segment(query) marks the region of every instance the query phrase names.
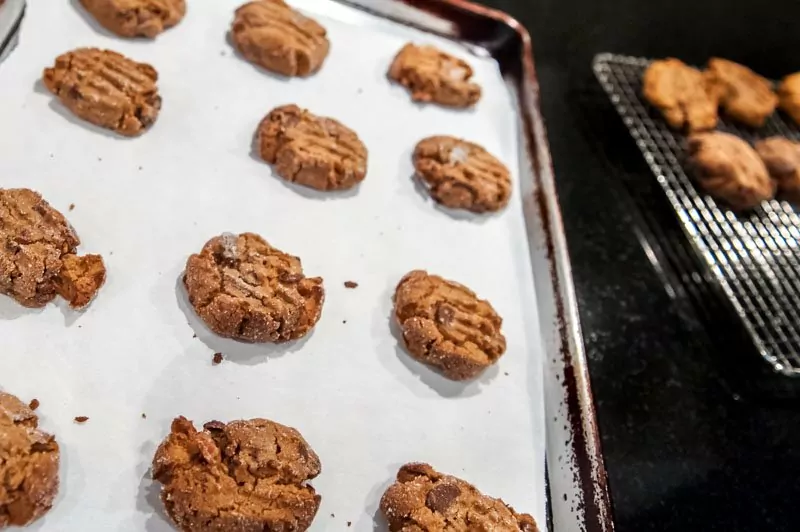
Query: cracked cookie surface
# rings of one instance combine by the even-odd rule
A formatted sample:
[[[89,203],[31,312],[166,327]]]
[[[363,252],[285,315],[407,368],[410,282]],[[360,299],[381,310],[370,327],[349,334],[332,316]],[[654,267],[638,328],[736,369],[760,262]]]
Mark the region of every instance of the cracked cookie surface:
[[[675,58],[653,61],[646,70],[643,79],[643,95],[653,105],[658,108],[669,125],[676,129],[692,132],[714,129],[718,121],[718,101],[707,89],[708,82],[703,73]]]
[[[501,331],[502,320],[489,302],[480,299],[468,287],[416,269],[403,277],[396,289],[394,297],[394,313],[407,348],[414,358],[437,369],[445,376],[454,380],[465,380],[473,378],[498,361],[506,350],[506,341]]]
[[[267,162],[274,165],[276,173],[287,181],[322,191],[342,190],[353,187],[366,177],[368,151],[355,132],[334,119],[317,116],[295,105],[285,105],[273,109],[260,123],[257,133],[257,142],[261,157]]]
[[[59,481],[59,447],[53,436],[38,429],[38,418],[33,411],[16,397],[7,393],[0,392],[0,529],[9,526],[22,526],[30,523],[45,514],[51,507],[58,491]]]
[[[778,98],[773,89],[771,82],[744,66],[728,60],[717,58],[711,58],[708,63],[708,67],[705,74],[709,79],[711,93],[715,95],[726,114],[735,120],[752,127],[762,127],[769,116],[773,114],[778,104]]]
[[[778,91],[779,103],[780,107],[796,124],[800,125],[800,72],[793,74],[785,77],[780,83]]]
[[[298,339],[306,335],[319,320],[324,300],[323,282],[320,277],[308,278],[304,276],[300,259],[274,248],[258,235],[251,233],[236,235],[227,233],[209,240],[200,253],[188,258],[184,280],[190,302],[198,315],[212,331],[221,336],[249,342],[282,342]]]
[[[178,24],[184,16],[186,11],[186,0],[79,0],[84,8],[106,29],[120,36],[127,37],[143,37],[154,38],[165,30]]]
[[[766,167],[772,180],[776,183],[779,191],[789,200],[795,202],[800,201],[800,143],[783,137],[771,137],[756,142],[755,147],[756,152],[760,156]]]
[[[77,247],[80,243],[78,236],[61,213],[51,207],[38,193],[28,189],[0,189],[0,293],[11,297],[24,306],[34,308],[42,307],[59,295],[67,299],[73,308],[82,308],[89,304],[105,280],[105,268],[99,255],[77,256]]]
[[[248,61],[273,72],[286,76],[307,76],[319,70],[328,54],[330,45],[325,28],[314,20],[294,10],[282,0],[259,0],[244,4],[236,10],[231,32],[232,40],[235,46]]]
[[[484,495],[469,483],[455,477],[437,472],[430,465],[422,463],[411,463],[402,466],[398,472],[396,482],[389,487],[381,498],[380,507],[389,524],[390,532],[539,532],[534,520],[529,514],[519,514],[501,500]]]
[[[448,207],[468,210],[476,213],[495,212],[507,206],[511,193],[511,183],[509,169],[480,145],[450,136],[433,136],[421,140],[414,149],[413,162],[417,175],[422,181],[431,197],[439,203]]]
[[[76,116],[98,126],[113,130],[122,135],[135,136],[142,133],[155,122],[162,103],[156,85],[158,75],[152,66],[134,61],[116,52],[91,48],[80,48],[58,56],[53,67],[44,69],[43,83]]]
[[[319,458],[297,430],[265,419],[238,420],[227,423],[212,421],[205,424],[203,431],[197,431],[191,422],[182,416],[173,421],[170,433],[157,449],[153,461],[153,478],[163,484],[161,497],[167,513],[180,530],[187,532],[232,532],[303,531],[310,527],[322,499],[307,482],[320,474],[321,466]]]
[[[765,200],[771,199],[775,192],[775,183],[771,180],[765,164],[749,144],[737,136],[717,131],[690,135],[688,142],[689,150],[688,165],[693,171],[695,179],[704,190],[714,197],[723,200],[736,210],[747,210],[755,207]]]
[[[481,96],[481,87],[472,81],[473,70],[467,62],[429,45],[416,45],[409,42],[398,52],[389,68],[388,77],[410,90],[412,101],[437,103],[441,105],[459,108],[471,107],[478,102]]]

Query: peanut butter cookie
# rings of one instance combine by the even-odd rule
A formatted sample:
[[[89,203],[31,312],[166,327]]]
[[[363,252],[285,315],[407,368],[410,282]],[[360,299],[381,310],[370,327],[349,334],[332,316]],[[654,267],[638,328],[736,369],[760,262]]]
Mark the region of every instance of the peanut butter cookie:
[[[194,254],[188,259],[184,279],[190,302],[199,316],[212,331],[222,336],[249,342],[284,342],[301,338],[311,330],[320,318],[324,299],[323,283],[321,277],[309,278],[304,276],[300,259],[272,247],[261,237],[253,233],[233,234],[227,233],[209,240],[199,254]]]
[[[105,281],[105,268],[101,257],[97,255],[77,256],[77,247],[80,243],[78,236],[61,213],[52,208],[39,194],[28,189],[0,189],[0,293],[11,297],[24,306],[33,308],[42,307],[54,299],[57,294],[67,299],[73,308],[80,309],[89,304]]]
[[[756,151],[766,166],[770,176],[777,185],[779,192],[792,202],[800,202],[800,142],[794,141],[781,137],[772,137],[759,141],[755,145]]]
[[[720,132],[696,133],[689,138],[689,164],[699,185],[713,197],[723,200],[736,210],[747,210],[755,207],[765,200],[771,199],[775,192],[775,184],[770,178],[766,167],[756,152],[747,142],[733,135]]]
[[[398,285],[394,297],[394,313],[407,348],[414,358],[437,369],[445,376],[454,380],[467,380],[477,376],[501,357],[506,350],[506,341],[501,331],[502,320],[489,302],[480,299],[467,287],[420,270],[416,270],[405,275]]]
[[[236,10],[231,32],[233,44],[247,60],[270,71],[286,76],[307,76],[319,70],[328,54],[330,45],[325,28],[316,21],[297,12],[281,0],[258,0],[244,4]]]
[[[93,48],[80,48],[57,57],[54,67],[44,69],[43,81],[47,88],[74,114],[82,119],[99,126],[113,130],[122,135],[135,136],[144,132],[157,118],[161,105],[161,98],[158,93],[156,83],[158,75],[151,65],[136,62],[112,51]]]
[[[800,72],[788,76],[783,79],[779,87],[778,92],[780,107],[785,113],[789,115],[796,124],[800,125]]]
[[[319,117],[294,105],[285,105],[273,109],[260,123],[256,134],[261,157],[267,162],[274,165],[276,173],[288,181],[323,191],[341,190],[353,187],[365,178],[367,166],[367,149],[354,132],[336,120],[325,117]]]
[[[652,104],[659,109],[667,122],[673,128],[692,132],[715,129],[718,119],[718,102],[707,89],[707,80],[701,72],[674,58],[654,61],[648,66],[643,79],[643,95]]]
[[[719,100],[720,104],[728,116],[751,127],[759,127],[763,126],[767,118],[772,115],[778,103],[778,98],[774,91],[770,81],[760,76],[745,66],[721,58],[713,58],[709,60],[706,75],[711,86],[710,90]]]
[[[481,532],[539,532],[534,519],[528,514],[519,514],[501,500],[486,496],[464,480],[437,472],[430,465],[422,463],[410,463],[401,467],[397,474],[397,480],[386,491],[382,497],[380,507],[388,522],[390,532],[439,532],[458,531]]]
[[[38,429],[38,418],[30,408],[13,395],[0,392],[0,529],[9,526],[24,526],[38,519],[50,509],[57,494],[59,485],[59,447],[53,436]]]
[[[319,507],[321,498],[307,482],[320,474],[321,466],[319,458],[297,430],[265,419],[240,420],[227,423],[212,421],[205,424],[202,432],[197,431],[191,422],[182,416],[172,422],[171,432],[158,448],[153,459],[153,478],[163,484],[161,498],[167,513],[182,532],[223,532],[304,531],[308,529]]]
[[[123,37],[141,37],[154,38],[165,30],[178,24],[184,16],[186,11],[186,5],[185,0],[80,0],[81,4],[103,27],[116,34]]]
[[[478,144],[448,136],[432,136],[422,140],[416,145],[413,155],[413,162],[417,175],[435,201],[448,207],[468,210],[477,213],[491,212],[500,210],[506,206],[511,194],[511,182],[508,168]]]
[[[388,77],[407,88],[411,93],[412,100],[420,102],[432,102],[451,107],[462,108],[470,107],[477,103],[481,96],[481,86],[471,81],[474,72],[468,63],[429,45],[419,46],[408,42],[396,55],[388,72]]]

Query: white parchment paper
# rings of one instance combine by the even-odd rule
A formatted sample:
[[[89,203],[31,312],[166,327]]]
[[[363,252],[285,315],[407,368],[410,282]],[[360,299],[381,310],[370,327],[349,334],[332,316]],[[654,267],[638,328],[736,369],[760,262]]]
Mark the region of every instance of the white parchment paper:
[[[483,144],[518,174],[518,145],[515,109],[494,60],[472,56],[460,46],[325,0],[295,1],[327,27],[333,48],[320,73],[308,79],[281,79],[251,66],[236,55],[225,38],[238,0],[190,0],[186,19],[153,42],[115,38],[94,24],[75,1],[30,1],[18,47],[0,67],[0,186],[34,188],[67,216],[82,238],[81,253],[102,253],[108,268],[108,282],[88,310],[76,314],[60,302],[34,312],[0,296],[0,387],[25,399],[39,398],[42,427],[56,435],[62,448],[61,489],[53,510],[31,530],[78,531],[170,531],[149,473],[151,458],[174,416],[182,414],[198,422],[264,417],[298,428],[321,457],[324,472],[313,483],[323,500],[312,530],[374,530],[380,496],[402,463],[420,460],[463,478],[545,523],[542,357],[535,296],[518,186],[506,211],[490,217],[451,216],[418,191],[412,181],[411,151],[418,140],[432,134],[452,134]],[[324,277],[327,297],[320,323],[306,340],[284,347],[245,345],[213,337],[192,314],[179,281],[188,255],[199,250],[206,240],[225,231],[259,233],[276,246],[302,258],[306,274]],[[419,267],[466,284],[492,303],[503,317],[508,349],[501,361],[476,382],[463,385],[447,381],[409,358],[390,329],[391,296],[400,276]],[[41,71],[61,53],[79,46],[108,47],[158,68],[163,107],[155,127],[139,138],[123,139],[73,118],[40,84]],[[270,167],[251,155],[251,138],[260,119],[273,107],[290,102],[338,119],[356,131],[369,149],[368,176],[356,192],[324,195],[289,186],[272,174]],[[475,111],[453,111],[411,104],[407,91],[386,81],[385,73],[395,52],[408,40],[433,43],[469,59],[485,92]],[[227,359],[212,367],[212,355],[219,350]],[[359,282],[356,290],[343,288],[346,280]],[[75,424],[74,416],[89,416],[88,423]]]

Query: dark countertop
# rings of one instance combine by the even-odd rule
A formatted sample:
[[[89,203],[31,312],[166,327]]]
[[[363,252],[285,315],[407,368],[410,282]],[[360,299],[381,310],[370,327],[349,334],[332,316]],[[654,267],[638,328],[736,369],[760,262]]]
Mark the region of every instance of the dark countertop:
[[[744,63],[772,78],[800,69],[799,40],[789,22],[800,18],[800,4],[794,0],[772,1],[770,7],[747,0],[674,0],[665,3],[636,0],[491,0],[484,2],[514,15],[530,29],[535,51],[545,116],[569,247],[617,528],[621,532],[672,531],[795,531],[800,529],[796,500],[800,500],[800,383],[772,376],[691,251],[656,182],[589,68],[594,53],[609,52],[655,57],[673,55],[700,64],[711,55],[721,55]]]

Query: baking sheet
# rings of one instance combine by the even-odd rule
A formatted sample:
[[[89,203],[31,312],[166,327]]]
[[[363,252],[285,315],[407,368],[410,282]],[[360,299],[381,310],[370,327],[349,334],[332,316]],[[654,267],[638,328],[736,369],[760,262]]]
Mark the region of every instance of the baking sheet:
[[[261,71],[237,57],[225,38],[237,0],[192,3],[184,21],[152,42],[117,39],[95,25],[74,2],[28,5],[18,48],[0,67],[0,186],[35,188],[66,215],[83,239],[81,251],[103,254],[110,279],[88,311],[76,313],[59,304],[32,312],[0,297],[0,386],[26,400],[38,397],[43,428],[56,434],[62,448],[62,487],[52,511],[32,530],[171,530],[158,504],[158,485],[150,482],[149,463],[173,416],[182,414],[197,422],[264,417],[298,428],[322,458],[323,472],[313,483],[323,501],[311,530],[374,529],[379,498],[401,464],[419,459],[474,483],[545,524],[545,431],[542,383],[542,346],[519,188],[504,213],[487,217],[455,216],[436,207],[413,185],[410,155],[416,141],[431,134],[452,134],[480,143],[518,173],[518,134],[513,103],[493,59],[469,57],[485,95],[473,112],[412,105],[405,90],[386,81],[385,72],[395,52],[408,40],[433,43],[462,56],[469,53],[460,46],[333,2],[312,0],[293,2],[327,27],[333,48],[321,72],[312,78],[284,80]],[[209,238],[224,231],[260,233],[279,248],[302,257],[306,274],[323,276],[327,293],[322,319],[308,339],[283,347],[241,344],[213,337],[193,316],[179,282],[186,258]],[[409,358],[390,329],[391,295],[401,275],[420,267],[464,283],[491,302],[503,317],[508,353],[478,381],[465,385],[449,382]],[[126,140],[75,119],[41,87],[40,74],[58,54],[78,46],[108,47],[157,67],[164,105],[155,127],[140,138]],[[295,103],[321,115],[335,117],[355,130],[369,148],[368,176],[356,192],[324,195],[287,185],[250,152],[252,134],[265,112],[283,103]],[[217,350],[227,357],[219,367],[210,363]],[[355,291],[343,288],[347,279],[360,283]],[[91,419],[81,426],[72,421],[80,414]]]

